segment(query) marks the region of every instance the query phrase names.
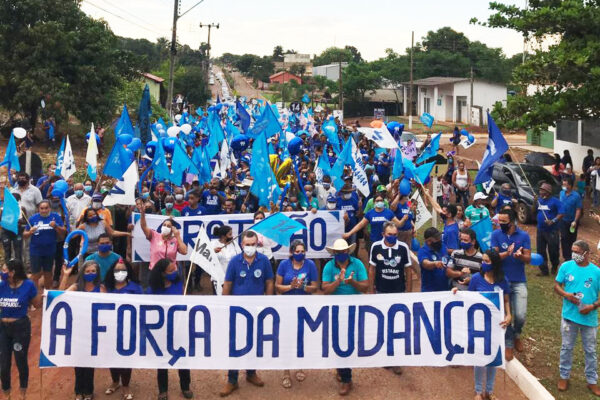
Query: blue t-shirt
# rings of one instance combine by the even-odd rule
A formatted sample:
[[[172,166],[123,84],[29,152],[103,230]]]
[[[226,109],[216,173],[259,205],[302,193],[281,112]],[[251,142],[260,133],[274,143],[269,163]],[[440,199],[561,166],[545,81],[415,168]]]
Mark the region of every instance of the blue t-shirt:
[[[502,193],[498,193],[497,197],[498,199],[495,209],[495,211],[496,215],[503,207],[507,205],[512,206],[512,197],[503,195]]]
[[[574,293],[578,295],[582,304],[589,305],[597,301],[600,288],[600,268],[591,263],[585,267],[580,267],[575,261],[571,260],[563,263],[560,267],[555,279],[557,283],[564,285],[564,290],[569,293]],[[598,321],[597,310],[593,310],[586,315],[580,313],[578,306],[563,298],[562,317],[565,319],[582,325],[595,327],[598,326]]]
[[[30,248],[30,256],[53,256],[56,251],[57,235],[55,229],[49,225],[53,220],[57,226],[63,226],[63,221],[59,214],[52,212],[47,217],[43,217],[38,213],[34,214],[29,220],[30,226],[38,228],[31,237]]]
[[[208,212],[204,206],[198,205],[198,207],[194,209],[189,206],[184,207],[181,212],[181,216],[191,216],[204,215],[208,214]]]
[[[456,222],[450,225],[445,225],[443,235],[442,241],[444,246],[448,249],[456,250],[460,249],[459,240],[459,226]]]
[[[207,214],[211,215],[215,215],[220,213],[222,208],[221,205],[221,200],[218,194],[225,195],[220,193],[214,195],[210,194],[210,190],[203,190],[202,197],[202,203],[207,211]]]
[[[25,279],[19,287],[15,289],[11,288],[8,282],[0,281],[0,317],[5,318],[20,318],[25,317],[31,300],[37,296],[37,289],[34,283],[30,279]]]
[[[398,228],[399,231],[407,231],[412,230],[413,224],[413,218],[414,220],[413,214],[407,202],[403,204],[399,203],[395,212],[395,216],[401,221],[403,217],[408,216],[407,219],[402,227]]]
[[[128,281],[127,285],[123,287],[120,289],[115,288],[111,293],[128,294],[143,294],[143,290],[141,286],[138,284],[132,281]]]
[[[225,276],[225,281],[232,282],[232,295],[264,295],[265,291],[265,285],[266,281],[274,278],[273,273],[269,259],[264,255],[260,253],[256,253],[255,258],[250,266],[241,253],[234,256],[229,262]]]
[[[90,260],[94,261],[99,264],[101,276],[101,280],[104,281],[106,274],[112,265],[121,258],[121,256],[111,251],[107,257],[103,257],[97,252],[93,253],[86,258],[86,261]]]
[[[436,261],[443,261],[448,260],[447,250],[444,244],[442,244],[440,251],[436,252],[425,243],[418,251],[418,260],[421,268],[421,292],[445,291],[449,289],[449,280],[446,274],[445,268],[435,268],[430,270],[423,267],[423,260]]]
[[[353,280],[360,281],[368,280],[368,275],[366,269],[361,261],[354,257],[350,256],[350,261],[346,268],[345,278],[349,278],[352,272],[354,271]],[[337,276],[340,274],[341,270],[335,263],[335,259],[331,259],[323,268],[322,277],[322,281],[327,283],[335,281]],[[359,294],[362,293],[353,286],[342,281],[333,294],[338,295],[344,295]]]
[[[508,236],[499,229],[493,231],[491,237],[491,245],[493,248],[497,248],[498,252],[505,252],[511,244],[515,244],[514,249],[515,253],[521,246],[524,249],[531,249],[530,237],[527,233],[517,227],[513,235]],[[502,260],[503,269],[506,277],[509,282],[526,282],[525,265],[523,261],[518,260],[512,255]]]
[[[305,259],[302,266],[299,270],[294,269],[292,261],[289,258],[281,261],[277,270],[277,275],[282,277],[282,285],[289,285],[295,277],[302,277],[299,275],[304,275],[304,281],[308,287],[313,282],[318,281],[318,272],[315,263],[311,260]],[[309,294],[302,288],[297,289],[293,289],[282,294],[289,295],[302,295]]]
[[[561,213],[564,214],[562,221],[570,223],[574,221],[576,212],[576,210],[582,208],[582,200],[580,195],[576,191],[572,191],[568,196],[563,189],[560,193],[560,202],[562,206]]]
[[[494,292],[502,290],[504,295],[509,295],[511,291],[509,283],[505,277],[500,281],[493,284],[489,283],[480,273],[475,273],[471,278],[468,287],[468,291]]]
[[[183,293],[183,283],[180,279],[178,282],[173,283],[168,287],[155,291],[149,286],[146,291],[146,294],[163,295],[182,295]]]
[[[376,164],[376,171],[379,176],[388,176],[390,173],[389,160],[390,162],[389,158],[386,153],[382,153],[375,162]],[[388,163],[388,166],[385,166],[384,163]]]
[[[390,221],[395,217],[394,213],[390,209],[384,208],[380,213],[374,209],[371,210],[365,214],[365,217],[369,222],[371,229],[370,235],[370,239],[373,243],[382,239],[383,225],[385,222]]]
[[[559,200],[555,197],[551,197],[547,199],[539,198],[538,200],[537,227],[539,230],[549,232],[558,229],[559,224],[555,223],[550,225],[546,225],[545,221],[547,217],[550,220],[554,219],[560,212],[561,204]]]
[[[336,209],[345,211],[348,216],[348,220],[346,224],[346,232],[350,231],[357,223],[356,217],[356,213],[359,208],[359,204],[358,197],[356,193],[352,193],[351,199],[343,199],[341,195],[338,196]]]

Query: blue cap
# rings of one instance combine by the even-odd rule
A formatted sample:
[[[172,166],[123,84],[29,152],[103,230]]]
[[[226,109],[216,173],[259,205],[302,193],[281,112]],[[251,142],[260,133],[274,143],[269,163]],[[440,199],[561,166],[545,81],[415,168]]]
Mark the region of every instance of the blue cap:
[[[327,202],[337,202],[337,201],[336,197],[333,194],[329,194],[327,198]]]

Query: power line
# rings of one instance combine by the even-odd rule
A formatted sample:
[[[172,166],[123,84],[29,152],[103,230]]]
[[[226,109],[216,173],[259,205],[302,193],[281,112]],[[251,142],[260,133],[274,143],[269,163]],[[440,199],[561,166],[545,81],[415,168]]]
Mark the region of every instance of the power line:
[[[93,3],[89,0],[83,0],[86,4],[90,5],[102,11],[120,19],[124,21],[137,26],[143,29],[148,31],[159,35],[165,34],[151,29],[135,22],[127,19],[123,17],[97,5]]]
[[[120,11],[121,12],[126,14],[140,22],[140,23],[145,24],[148,22],[144,20],[143,19],[136,15],[131,13],[125,9],[122,8],[118,6],[107,0],[100,0],[103,2]]]

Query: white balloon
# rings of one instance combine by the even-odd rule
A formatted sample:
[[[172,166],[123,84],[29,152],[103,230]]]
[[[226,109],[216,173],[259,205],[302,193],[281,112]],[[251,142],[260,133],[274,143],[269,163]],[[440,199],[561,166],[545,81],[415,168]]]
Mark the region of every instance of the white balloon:
[[[183,133],[187,135],[188,134],[190,133],[192,129],[191,125],[186,123],[186,124],[181,125],[181,127],[180,128]]]
[[[161,129],[164,129],[163,125],[159,123],[156,124],[156,129],[160,132]]]
[[[26,135],[26,131],[24,128],[20,127],[17,127],[13,129],[13,133],[16,139],[23,139]]]
[[[158,131],[159,135],[162,137],[167,135],[167,133],[165,129],[161,129],[159,130]]]
[[[41,103],[41,107],[44,108],[45,108],[46,104],[43,98],[40,103]]]
[[[177,126],[172,126],[167,129],[167,135],[170,137],[176,137],[178,134],[180,130],[181,129]]]
[[[177,122],[181,119],[181,115],[179,114],[178,114],[177,115],[176,114],[174,118]]]

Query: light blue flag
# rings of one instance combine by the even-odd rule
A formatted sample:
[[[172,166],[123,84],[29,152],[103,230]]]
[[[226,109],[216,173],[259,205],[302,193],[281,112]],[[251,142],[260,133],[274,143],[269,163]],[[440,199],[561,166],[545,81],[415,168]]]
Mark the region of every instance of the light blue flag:
[[[402,163],[404,170],[404,174],[407,179],[414,179],[417,183],[422,184],[425,182],[430,175],[432,170],[435,165],[435,161],[416,167],[413,162],[405,158],[402,158]]]
[[[323,176],[328,175],[326,176],[331,176],[331,167],[329,162],[329,158],[325,152],[323,152],[320,156],[318,161],[317,170],[317,179],[319,182],[323,182],[322,181]]]
[[[434,118],[431,114],[427,113],[423,113],[420,118],[421,122],[430,129],[433,124],[434,120]]]
[[[214,111],[210,111],[208,117],[207,125],[211,135],[216,135],[217,145],[225,139],[225,135],[222,127],[220,121],[218,114]]]
[[[271,201],[276,202],[280,195],[281,191],[274,174],[270,166],[266,138],[266,133],[262,132],[254,141],[252,149],[252,158],[250,168],[250,173],[253,178],[253,183],[250,190],[258,199],[259,206],[269,206]]]
[[[167,164],[165,152],[163,145],[161,140],[158,139],[155,153],[151,167],[154,171],[154,176],[157,181],[168,181],[171,177],[169,168]]]
[[[471,228],[476,234],[477,240],[480,246],[480,250],[483,252],[487,251],[491,246],[491,237],[493,229],[491,218],[487,217],[472,225]]]
[[[16,171],[20,171],[20,165],[15,140],[13,133],[11,135],[2,164],[8,164],[8,170],[12,169]]]
[[[124,155],[122,158],[121,154],[123,150],[123,146],[117,141],[116,141],[112,149],[105,162],[103,170],[103,174],[117,179],[121,178],[131,163],[129,162],[127,163],[123,161],[127,158]],[[162,143],[159,139],[157,143]]]
[[[203,146],[196,147],[192,156],[192,160],[195,165],[199,171],[198,176],[198,180],[201,185],[210,181],[211,177],[210,158],[207,158],[205,154],[205,147]]]
[[[178,141],[175,146],[173,154],[171,168],[170,181],[174,184],[178,186],[182,185],[183,172],[188,171],[193,174],[199,175],[200,171],[194,164],[188,155],[179,141]]]
[[[239,101],[238,99],[236,102],[236,113],[241,123],[242,132],[245,133],[247,132],[251,121],[251,118],[247,111]]]
[[[20,217],[21,211],[18,202],[7,187],[4,187],[4,199],[3,210],[1,219],[0,223],[1,227],[8,230],[18,234],[18,221]]]
[[[282,129],[277,117],[274,113],[271,107],[267,105],[264,109],[260,117],[249,130],[247,134],[249,137],[254,138],[258,137],[261,133],[265,132],[265,137],[268,138],[278,133],[282,133]]]
[[[350,165],[354,168],[355,163],[352,154],[352,138],[349,138],[345,145],[343,150],[339,155],[336,161],[331,169],[331,174],[332,182],[338,191],[343,187],[344,183],[342,177],[345,165]]]
[[[298,231],[307,228],[303,224],[287,216],[280,212],[273,214],[252,226],[249,229],[271,239],[282,246],[289,246],[291,236]]]
[[[434,136],[429,144],[417,159],[416,162],[417,164],[436,156],[440,146],[440,140],[442,133],[441,132]]]
[[[340,154],[340,143],[338,135],[338,128],[336,124],[335,125],[335,120],[330,118],[323,122],[322,127],[321,127],[327,138],[328,143],[332,144],[334,150],[336,154]]]
[[[392,172],[392,179],[399,179],[402,175],[404,171],[402,154],[400,150],[401,149],[396,149],[395,154],[393,167]]]
[[[62,166],[64,158],[65,142],[66,135],[65,137],[64,135],[59,150],[57,157],[56,168],[55,173],[57,176],[61,176]]]
[[[227,138],[228,144],[230,143],[232,139],[241,134],[240,130],[233,124],[231,120],[228,120],[227,123],[225,130],[227,133]]]
[[[130,118],[126,104],[124,104],[122,112],[120,117],[116,125],[114,132],[116,137],[122,134],[129,134],[135,137],[135,132]]]
[[[487,114],[488,120],[488,129],[489,135],[487,147],[482,160],[480,168],[475,178],[474,183],[477,184],[482,184],[492,179],[493,166],[509,149],[508,145],[502,133],[489,113]]]

